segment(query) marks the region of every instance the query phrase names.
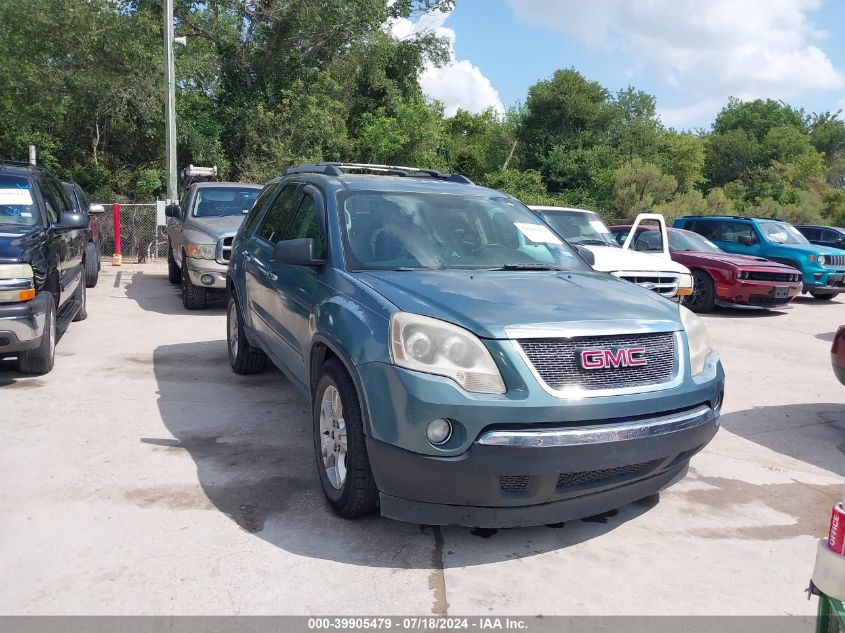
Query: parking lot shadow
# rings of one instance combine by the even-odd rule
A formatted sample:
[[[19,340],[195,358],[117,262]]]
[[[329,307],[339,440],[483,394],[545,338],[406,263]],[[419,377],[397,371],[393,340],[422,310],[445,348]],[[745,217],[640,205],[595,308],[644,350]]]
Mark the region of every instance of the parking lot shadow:
[[[307,399],[276,370],[250,376],[238,376],[229,369],[225,340],[159,346],[153,353],[154,370],[159,393],[158,404],[162,420],[173,437],[162,438],[148,437],[140,438],[150,451],[165,451],[177,458],[186,452],[195,463],[198,483],[180,486],[164,485],[140,488],[127,494],[128,499],[143,506],[163,507],[175,510],[205,508],[221,512],[241,529],[297,555],[375,567],[434,569],[449,565],[449,551],[443,547],[444,534],[450,545],[463,540],[474,543],[470,560],[462,556],[460,566],[481,564],[538,554],[592,539],[644,513],[658,501],[657,495],[606,515],[556,526],[503,530],[442,529],[401,523],[374,515],[351,521],[336,516],[325,501],[317,476],[311,430],[310,408]]]
[[[166,273],[157,274],[144,271],[130,271],[127,277],[127,271],[120,271],[121,277],[115,279],[115,285],[119,286],[122,280],[128,279],[124,288],[127,297],[137,302],[141,309],[168,315],[176,314],[215,315],[225,314],[225,295],[221,294],[216,300],[210,301],[207,309],[190,312],[183,307],[180,292],[180,287],[169,283]]]
[[[758,407],[722,415],[721,421],[724,428],[733,433],[774,451],[845,477],[845,403],[808,403]]]

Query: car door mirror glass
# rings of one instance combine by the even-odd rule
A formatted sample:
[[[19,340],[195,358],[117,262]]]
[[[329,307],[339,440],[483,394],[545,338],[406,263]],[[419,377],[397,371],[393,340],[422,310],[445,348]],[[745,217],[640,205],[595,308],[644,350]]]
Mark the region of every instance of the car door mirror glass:
[[[576,249],[583,259],[592,267],[595,263],[595,256],[592,251],[585,247],[576,245]]]
[[[315,267],[323,265],[325,261],[314,257],[314,241],[311,237],[302,239],[284,240],[277,243],[273,251],[272,260],[275,263]]]
[[[165,207],[165,213],[166,217],[178,219],[181,218],[181,209],[180,205],[176,204],[172,204]]]
[[[752,237],[746,235],[742,235],[738,237],[738,242],[746,246],[754,245],[755,241]]]
[[[73,212],[62,212],[59,217],[59,222],[53,227],[59,230],[76,230],[88,228],[88,219],[85,214]]]

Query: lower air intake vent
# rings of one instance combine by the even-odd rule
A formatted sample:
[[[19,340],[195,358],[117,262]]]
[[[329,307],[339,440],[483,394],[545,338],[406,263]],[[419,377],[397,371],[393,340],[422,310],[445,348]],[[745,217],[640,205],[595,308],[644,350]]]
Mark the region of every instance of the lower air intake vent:
[[[500,476],[499,478],[501,491],[508,492],[526,492],[529,480],[529,475],[519,475],[517,476]]]
[[[557,487],[568,487],[581,486],[616,479],[620,477],[633,477],[646,473],[655,468],[662,463],[665,459],[661,459],[643,463],[621,466],[606,469],[571,473],[560,473],[557,482]]]

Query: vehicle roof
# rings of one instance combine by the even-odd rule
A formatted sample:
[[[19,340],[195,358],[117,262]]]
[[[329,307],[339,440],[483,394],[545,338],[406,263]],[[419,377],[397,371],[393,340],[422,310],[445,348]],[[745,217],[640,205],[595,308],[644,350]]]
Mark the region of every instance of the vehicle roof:
[[[306,174],[311,177],[316,177],[322,179],[336,180],[350,190],[359,190],[390,192],[429,192],[477,195],[503,194],[492,189],[472,184],[466,184],[437,179],[411,176],[401,176],[366,174],[344,174],[340,176],[332,176],[317,174]],[[305,174],[294,174],[294,176],[305,176]]]
[[[17,162],[0,160],[0,171],[17,175],[27,176],[35,172],[47,172],[49,171],[40,166]]]
[[[641,225],[638,226],[638,231],[659,231],[660,227],[649,225]],[[627,224],[625,225],[614,225],[607,227],[611,230],[623,230],[627,229],[629,230],[634,226],[631,224]],[[667,226],[667,231],[684,232],[699,235],[692,231],[676,227]]]
[[[737,220],[760,221],[768,221],[772,222],[789,223],[785,220],[776,218],[749,216],[735,216],[721,215],[717,216],[703,215],[690,215],[677,218],[679,220],[697,219],[710,220]]]
[[[194,183],[190,186],[198,189],[205,188],[254,188],[259,189],[263,188],[263,185],[255,183],[227,182],[200,182],[198,183]]]
[[[795,227],[798,228],[821,228],[834,230],[842,232],[845,231],[845,228],[833,226],[824,225],[804,224],[796,224]]]

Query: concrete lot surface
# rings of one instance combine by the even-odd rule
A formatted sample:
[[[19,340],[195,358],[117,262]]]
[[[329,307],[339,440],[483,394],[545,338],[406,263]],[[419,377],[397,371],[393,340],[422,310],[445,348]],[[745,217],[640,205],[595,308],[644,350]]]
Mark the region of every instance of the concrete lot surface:
[[[462,528],[433,529],[372,517],[350,523],[334,516],[324,502],[315,471],[307,400],[275,370],[258,376],[236,377],[227,365],[223,306],[192,314],[185,311],[161,264],[104,268],[98,287],[89,290],[89,320],[73,324],[58,345],[55,371],[44,377],[22,377],[10,362],[0,364],[0,614],[814,614],[815,604],[804,599],[818,537],[825,536],[831,505],[841,493],[845,468],[845,392],[830,371],[828,350],[836,327],[845,322],[845,298],[824,303],[802,298],[786,313],[723,312],[707,318],[710,335],[727,369],[727,388],[722,429],[704,452],[693,459],[689,477],[657,498],[622,508],[615,515],[551,527],[480,532]]]

